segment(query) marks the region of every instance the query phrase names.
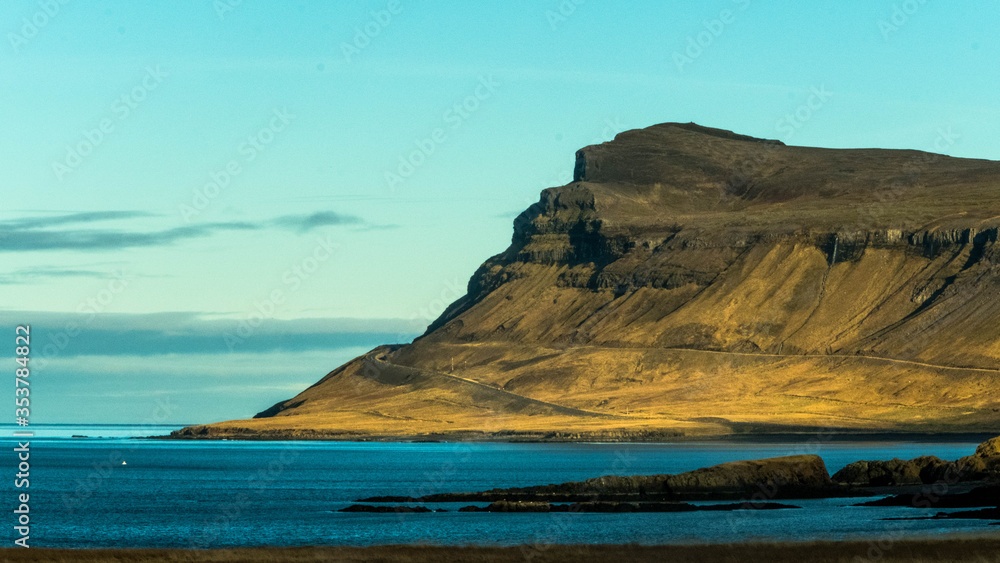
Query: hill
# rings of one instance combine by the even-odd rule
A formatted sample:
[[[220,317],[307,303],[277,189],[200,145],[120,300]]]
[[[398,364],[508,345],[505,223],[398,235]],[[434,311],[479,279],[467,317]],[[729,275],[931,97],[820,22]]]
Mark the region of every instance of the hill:
[[[516,217],[510,248],[486,261],[472,276],[466,293],[410,345],[381,347],[334,370],[315,385],[248,420],[192,427],[175,434],[184,437],[446,437],[465,438],[636,439],[746,432],[806,431],[829,427],[862,432],[1000,432],[1000,246],[1000,163],[904,150],[798,148],[693,124],[668,123],[622,133],[612,141],[577,151],[573,183],[543,191],[540,200]]]

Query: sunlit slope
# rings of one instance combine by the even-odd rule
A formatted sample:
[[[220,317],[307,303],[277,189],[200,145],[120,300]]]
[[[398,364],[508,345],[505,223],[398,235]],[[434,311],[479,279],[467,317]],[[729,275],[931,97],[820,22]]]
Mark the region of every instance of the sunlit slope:
[[[341,368],[311,388],[250,420],[218,424],[210,432],[311,429],[362,435],[412,435],[472,431],[528,433],[711,433],[825,426],[884,431],[996,431],[1000,429],[1000,255],[996,242],[1000,217],[1000,164],[911,151],[794,148],[689,124],[666,124],[621,134],[613,141],[578,151],[574,183],[542,192],[541,200],[516,218],[511,247],[486,261],[471,277],[468,294],[456,302],[414,344],[378,350]]]

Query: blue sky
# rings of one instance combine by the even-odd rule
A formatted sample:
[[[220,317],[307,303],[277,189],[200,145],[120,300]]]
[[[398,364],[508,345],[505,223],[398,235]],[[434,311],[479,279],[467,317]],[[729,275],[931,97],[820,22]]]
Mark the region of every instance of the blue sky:
[[[692,122],[800,145],[934,149],[957,156],[1000,159],[998,79],[1000,1],[852,1],[833,3],[742,0],[613,3],[599,0],[506,1],[463,6],[441,1],[266,2],[195,0],[112,2],[10,1],[0,4],[0,312],[5,327],[27,322],[36,326],[33,413],[35,422],[143,422],[163,399],[177,404],[167,422],[200,422],[248,416],[310,384],[338,364],[382,342],[409,340],[461,292],[475,267],[510,243],[512,217],[536,200],[541,189],[569,181],[575,151],[625,130],[669,121]],[[81,327],[64,342],[67,324]]]

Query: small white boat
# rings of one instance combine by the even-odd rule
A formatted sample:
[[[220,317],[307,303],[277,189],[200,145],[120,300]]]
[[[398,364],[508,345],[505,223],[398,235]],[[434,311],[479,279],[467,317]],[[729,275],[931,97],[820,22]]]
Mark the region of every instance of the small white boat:
[[[124,461],[122,463],[123,466],[128,464]]]

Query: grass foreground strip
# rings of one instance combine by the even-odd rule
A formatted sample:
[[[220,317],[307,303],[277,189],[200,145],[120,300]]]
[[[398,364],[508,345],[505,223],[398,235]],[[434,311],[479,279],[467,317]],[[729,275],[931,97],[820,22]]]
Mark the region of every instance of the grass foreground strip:
[[[240,562],[254,563],[335,561],[340,562],[361,562],[389,561],[410,563],[509,562],[583,562],[587,561],[678,562],[682,563],[709,561],[722,563],[747,561],[844,563],[858,561],[957,562],[977,561],[988,562],[1000,561],[1000,537],[961,537],[929,540],[880,541],[876,539],[838,542],[701,544],[653,546],[625,545],[530,545],[513,547],[439,546],[305,547],[271,547],[206,550],[157,549],[83,550],[5,548],[0,555],[10,562],[80,563],[105,562],[121,563],[200,562]]]

